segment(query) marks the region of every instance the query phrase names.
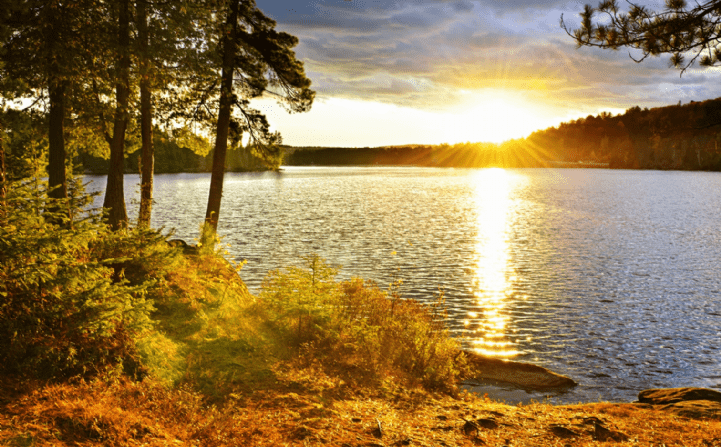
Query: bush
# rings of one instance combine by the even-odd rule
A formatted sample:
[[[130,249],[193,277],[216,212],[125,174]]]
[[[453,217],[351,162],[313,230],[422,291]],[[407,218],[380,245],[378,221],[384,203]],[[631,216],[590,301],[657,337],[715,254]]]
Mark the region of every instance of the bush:
[[[203,389],[208,396],[221,396],[240,386],[253,389],[273,383],[277,363],[295,359],[316,364],[348,382],[376,385],[393,376],[405,384],[420,384],[433,389],[454,390],[465,364],[457,341],[447,335],[442,298],[429,306],[382,291],[374,284],[357,279],[336,282],[337,271],[316,256],[306,258],[306,267],[270,272],[257,299],[249,294],[237,270],[216,251],[217,242],[206,237],[205,246],[186,257],[156,231],[139,228],[111,232],[98,212],[87,209],[93,198],[84,194],[80,185],[71,189],[71,199],[51,201],[42,182],[11,183],[6,201],[0,204],[0,372],[33,378],[56,380],[105,374],[142,376],[148,373],[168,384],[184,381]]]
[[[293,268],[271,272],[264,282],[260,298],[269,310],[273,324],[295,345],[301,346],[309,359],[317,360],[343,374],[348,381],[370,380],[377,382],[394,376],[403,382],[421,384],[427,388],[454,392],[457,383],[465,371],[466,363],[458,341],[450,337],[445,325],[445,311],[442,296],[430,305],[404,299],[379,289],[375,283],[356,278],[338,283],[334,280],[337,270],[329,267],[317,256],[306,259],[306,268]]]
[[[150,314],[153,309],[152,304],[146,297],[151,284],[144,273],[129,281],[119,266],[125,263],[145,263],[149,238],[158,241],[158,236],[146,231],[111,232],[97,212],[85,210],[92,198],[82,192],[82,187],[74,183],[70,200],[49,200],[43,182],[10,183],[0,218],[0,337],[0,369],[8,373],[46,379],[59,379],[79,375],[86,376],[123,368],[130,373],[137,373],[139,366],[133,339],[151,327]]]

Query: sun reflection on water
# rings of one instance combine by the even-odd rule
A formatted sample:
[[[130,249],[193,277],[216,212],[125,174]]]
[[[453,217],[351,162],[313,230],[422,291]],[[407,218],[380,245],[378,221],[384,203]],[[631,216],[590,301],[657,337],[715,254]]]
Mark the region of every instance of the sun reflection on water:
[[[511,205],[510,195],[513,184],[513,175],[502,169],[496,168],[479,171],[475,177],[478,235],[476,250],[477,262],[474,281],[474,295],[477,311],[470,311],[465,324],[468,336],[474,351],[480,354],[498,357],[512,357],[520,353],[508,338],[509,315],[506,308],[513,293],[511,281],[515,274],[509,267],[508,250],[508,217]]]

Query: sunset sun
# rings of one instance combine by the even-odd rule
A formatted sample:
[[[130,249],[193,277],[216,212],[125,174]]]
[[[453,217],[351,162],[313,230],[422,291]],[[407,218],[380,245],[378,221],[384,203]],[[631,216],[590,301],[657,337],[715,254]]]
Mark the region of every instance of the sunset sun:
[[[524,99],[522,94],[512,91],[492,90],[477,92],[464,92],[468,98],[459,107],[456,113],[448,117],[450,127],[456,128],[466,141],[478,141],[499,143],[507,140],[525,137],[535,130],[549,126],[548,118],[544,118],[543,112],[539,106]]]

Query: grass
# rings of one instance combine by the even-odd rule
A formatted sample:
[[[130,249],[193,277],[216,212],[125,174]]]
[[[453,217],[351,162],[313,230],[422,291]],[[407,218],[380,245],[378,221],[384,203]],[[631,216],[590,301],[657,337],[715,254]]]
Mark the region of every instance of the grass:
[[[721,421],[682,419],[665,413],[627,404],[592,404],[555,406],[539,403],[523,406],[511,406],[472,395],[433,394],[421,389],[400,389],[352,394],[338,391],[344,386],[336,379],[311,369],[280,368],[274,387],[245,394],[230,394],[222,405],[209,404],[205,395],[185,387],[170,388],[148,380],[141,382],[122,381],[111,383],[100,381],[72,384],[40,385],[25,384],[23,393],[14,392],[17,383],[3,382],[1,391],[4,398],[0,415],[0,445],[109,446],[226,445],[281,446],[289,445],[362,446],[410,445],[415,446],[566,446],[628,445],[641,446],[716,446],[721,444]],[[594,424],[599,424],[611,431],[625,434],[629,439],[621,442],[595,440],[592,435]],[[569,432],[578,433],[573,437],[561,437]]]

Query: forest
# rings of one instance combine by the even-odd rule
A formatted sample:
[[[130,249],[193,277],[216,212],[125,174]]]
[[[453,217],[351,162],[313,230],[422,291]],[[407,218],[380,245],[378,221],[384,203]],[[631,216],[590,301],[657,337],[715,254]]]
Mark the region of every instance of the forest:
[[[499,144],[487,143],[469,143],[430,145],[415,145],[369,148],[319,148],[315,147],[287,148],[284,163],[288,165],[401,165],[455,167],[486,167],[490,166],[509,167],[602,167],[631,169],[721,170],[721,152],[718,145],[721,140],[721,98],[649,109],[636,106],[619,115],[613,116],[607,112],[563,123],[559,126],[537,131],[525,138],[507,141]]]
[[[217,228],[225,167],[253,169],[259,161],[271,168],[279,166],[280,134],[271,131],[265,115],[251,106],[250,100],[266,95],[274,98],[290,112],[309,111],[315,94],[293,49],[299,41],[295,36],[275,30],[276,23],[257,8],[255,1],[206,1],[161,2],[120,0],[105,2],[86,0],[74,2],[35,1],[3,1],[0,13],[0,182],[27,175],[47,176],[49,198],[68,199],[69,172],[107,172],[108,179],[103,203],[109,223],[116,229],[128,226],[122,175],[137,168],[141,175],[140,225],[150,224],[155,153],[158,145],[161,168],[178,171],[180,161],[187,165],[182,170],[206,170],[209,163],[211,175],[206,222],[212,231]],[[212,153],[207,162],[187,153],[187,148],[202,156]],[[233,164],[228,162],[228,150],[241,154]],[[213,140],[212,151],[203,143],[203,139]],[[107,166],[97,158],[109,159]],[[254,152],[254,161],[245,150]]]
[[[5,151],[6,177],[11,181],[32,177],[38,171],[45,175],[48,158],[47,139],[45,135],[46,121],[36,114],[7,110],[0,114],[5,125]],[[155,126],[153,130],[153,170],[155,174],[188,172],[187,173],[211,172],[213,160],[213,146],[209,141],[182,128],[171,131]],[[104,142],[96,141],[92,137],[77,141],[69,141],[66,147],[68,159],[68,167],[74,174],[107,175],[110,167],[109,153],[104,146]],[[257,155],[258,149],[237,145],[228,149],[225,159],[225,172],[238,172],[276,170],[279,166],[277,162],[273,163]],[[139,174],[142,170],[142,153],[139,135],[131,134],[127,140],[123,166],[123,171],[127,174]]]

